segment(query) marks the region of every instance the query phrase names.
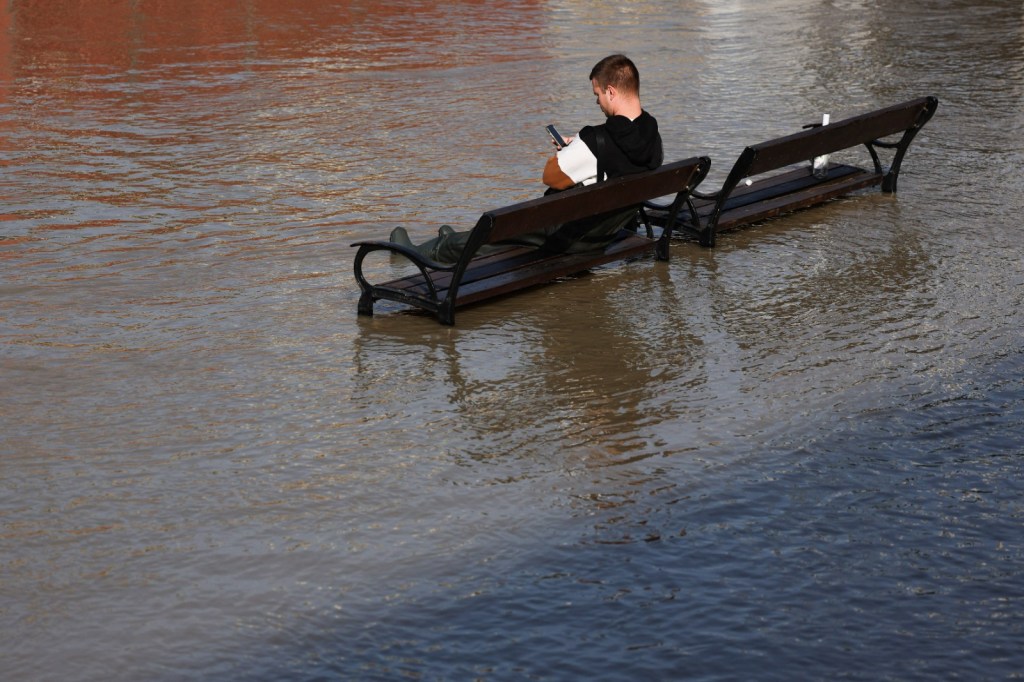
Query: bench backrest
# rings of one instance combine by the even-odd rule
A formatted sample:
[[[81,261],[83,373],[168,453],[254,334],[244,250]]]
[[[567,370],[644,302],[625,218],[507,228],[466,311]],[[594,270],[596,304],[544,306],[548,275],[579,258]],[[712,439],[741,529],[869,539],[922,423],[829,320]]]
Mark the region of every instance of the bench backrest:
[[[864,144],[921,126],[931,117],[937,103],[933,97],[923,97],[872,112],[839,121],[826,126],[817,127],[747,147],[736,166],[736,170],[746,177],[774,170],[819,156]],[[745,161],[747,168],[740,170],[740,163]]]
[[[694,157],[686,160],[666,164],[654,170],[617,178],[585,187],[560,192],[486,212],[475,230],[480,230],[490,223],[490,230],[482,238],[481,244],[497,242],[567,222],[637,205],[654,198],[690,191],[705,177],[711,162],[707,157]]]

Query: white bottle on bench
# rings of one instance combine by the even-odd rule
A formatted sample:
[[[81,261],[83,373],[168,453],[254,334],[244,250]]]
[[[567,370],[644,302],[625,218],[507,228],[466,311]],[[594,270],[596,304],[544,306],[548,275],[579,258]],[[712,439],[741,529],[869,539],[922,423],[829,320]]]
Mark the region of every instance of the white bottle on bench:
[[[825,154],[814,158],[812,171],[815,177],[822,178],[826,176],[828,171],[829,155]],[[828,125],[830,120],[830,115],[827,113],[823,115],[822,126]]]

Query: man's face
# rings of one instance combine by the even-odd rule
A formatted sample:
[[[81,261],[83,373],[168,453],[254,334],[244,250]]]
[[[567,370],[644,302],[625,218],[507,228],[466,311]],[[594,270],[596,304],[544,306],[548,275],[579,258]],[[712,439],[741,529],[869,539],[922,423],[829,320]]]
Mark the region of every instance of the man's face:
[[[597,103],[603,113],[608,117],[612,116],[611,89],[602,89],[596,79],[592,79],[593,92],[597,99]]]

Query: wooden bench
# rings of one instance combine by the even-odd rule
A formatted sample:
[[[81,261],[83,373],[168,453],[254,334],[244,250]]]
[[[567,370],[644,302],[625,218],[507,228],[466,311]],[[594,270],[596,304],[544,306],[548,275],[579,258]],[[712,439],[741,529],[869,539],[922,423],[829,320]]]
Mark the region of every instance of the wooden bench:
[[[592,267],[654,250],[659,260],[667,260],[672,230],[693,189],[705,176],[710,165],[708,157],[695,157],[662,166],[658,169],[545,196],[484,213],[473,228],[464,251],[457,262],[449,264],[435,262],[422,256],[418,251],[387,241],[362,241],[351,245],[358,248],[354,261],[355,277],[361,289],[357,312],[372,316],[375,301],[385,299],[420,307],[434,314],[442,324],[454,325],[454,309],[587,270]],[[580,253],[553,253],[523,246],[508,246],[488,255],[475,256],[483,245],[492,245],[575,220],[636,207],[639,216],[645,200],[669,195],[674,197],[663,213],[660,236],[646,223],[643,235],[638,231],[622,230],[614,242],[603,250]],[[420,273],[379,284],[371,284],[363,274],[363,261],[368,254],[382,250],[402,255],[416,265]]]
[[[797,133],[746,147],[736,161],[721,188],[714,193],[692,192],[690,207],[691,221],[678,224],[678,232],[692,234],[705,246],[715,246],[716,233],[773,217],[783,213],[816,205],[862,188],[881,184],[882,192],[896,192],[901,163],[913,138],[933,115],[938,105],[936,97],[923,97],[826,125],[814,124]],[[866,145],[875,167],[869,169],[843,164],[829,164],[824,172],[814,173],[813,158],[859,146]],[[666,220],[668,211],[658,201],[646,205],[650,219],[657,224]],[[878,148],[894,149],[889,169],[883,169]],[[781,173],[751,180],[747,179],[782,169]],[[901,135],[896,141],[883,141],[896,135]]]

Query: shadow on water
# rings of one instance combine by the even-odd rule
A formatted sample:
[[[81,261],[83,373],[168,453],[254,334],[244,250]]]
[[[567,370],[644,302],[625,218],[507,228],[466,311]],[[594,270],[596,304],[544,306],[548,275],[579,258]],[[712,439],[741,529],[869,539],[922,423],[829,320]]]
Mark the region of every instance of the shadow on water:
[[[704,382],[693,369],[701,341],[686,332],[685,320],[665,325],[665,315],[677,316],[685,310],[676,297],[665,265],[646,260],[600,270],[458,312],[456,328],[444,328],[426,314],[385,308],[371,320],[361,320],[361,333],[353,339],[357,387],[354,399],[371,403],[381,398],[380,377],[396,372],[426,376],[447,389],[446,397],[432,397],[453,409],[449,415],[463,445],[449,454],[478,461],[546,455],[553,449],[594,451],[595,456],[617,460],[616,450],[654,454],[664,447],[656,435],[662,421],[674,418],[680,406],[672,406],[652,379],[675,380],[679,366],[694,387]]]

